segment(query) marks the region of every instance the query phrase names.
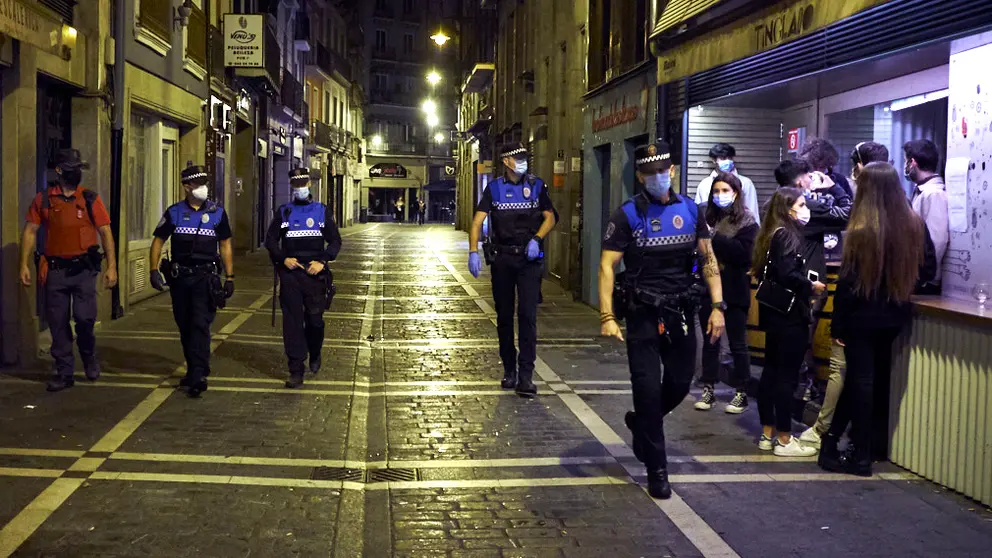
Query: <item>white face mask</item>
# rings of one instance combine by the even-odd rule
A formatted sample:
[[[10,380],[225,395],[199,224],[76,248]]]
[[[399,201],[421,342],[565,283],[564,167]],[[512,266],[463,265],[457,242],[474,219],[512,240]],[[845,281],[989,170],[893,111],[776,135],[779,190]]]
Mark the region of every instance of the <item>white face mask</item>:
[[[299,201],[303,201],[308,199],[310,195],[310,191],[309,187],[304,187],[300,188],[293,188],[292,192],[294,199]]]
[[[513,170],[518,175],[523,175],[527,172],[528,168],[528,163],[526,159],[522,160],[518,160],[515,162]]]
[[[809,222],[811,215],[810,208],[804,206],[796,210],[796,220],[803,225],[805,225]]]
[[[203,185],[195,188],[190,192],[193,198],[201,202],[206,200],[209,193],[207,185]]]

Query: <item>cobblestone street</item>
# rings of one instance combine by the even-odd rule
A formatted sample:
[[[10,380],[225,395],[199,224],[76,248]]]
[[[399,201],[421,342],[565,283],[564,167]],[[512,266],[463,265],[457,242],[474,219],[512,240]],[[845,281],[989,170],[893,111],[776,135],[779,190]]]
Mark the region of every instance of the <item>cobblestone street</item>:
[[[643,467],[633,458],[622,416],[631,404],[624,346],[599,337],[598,313],[546,281],[538,316],[538,397],[526,400],[502,389],[489,272],[474,280],[465,268],[467,237],[446,227],[379,224],[346,229],[342,254],[332,266],[339,292],[328,315],[323,370],[297,391],[282,388],[287,375],[278,314],[272,328],[272,270],[264,254],[237,259],[237,292],[215,320],[211,385],[200,399],[190,399],[173,389],[183,372],[182,352],[166,294],[137,305],[125,318],[97,326],[103,377],[86,383],[78,366],[76,387],[57,394],[45,393],[48,370],[5,370],[0,383],[0,556],[332,557],[651,557],[908,556],[987,557],[992,547],[992,511],[891,465],[879,465],[872,479],[823,473],[812,459],[782,459],[758,450],[756,405],[740,416],[694,410],[688,400],[666,421],[674,496],[663,503],[647,496]]]

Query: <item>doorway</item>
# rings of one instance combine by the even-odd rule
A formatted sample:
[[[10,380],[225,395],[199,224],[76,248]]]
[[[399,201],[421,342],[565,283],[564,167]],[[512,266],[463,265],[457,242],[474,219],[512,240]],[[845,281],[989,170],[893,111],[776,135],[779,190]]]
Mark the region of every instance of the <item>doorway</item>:
[[[622,177],[622,190],[621,199],[626,200],[640,193],[643,187],[636,179],[635,157],[634,153],[637,147],[645,145],[649,142],[649,136],[646,134],[625,140],[625,147],[626,159],[624,165]],[[619,199],[617,204],[619,206]]]
[[[612,157],[610,144],[594,147],[594,154],[599,172],[601,191],[601,223],[600,239],[604,236],[612,209],[611,177]]]

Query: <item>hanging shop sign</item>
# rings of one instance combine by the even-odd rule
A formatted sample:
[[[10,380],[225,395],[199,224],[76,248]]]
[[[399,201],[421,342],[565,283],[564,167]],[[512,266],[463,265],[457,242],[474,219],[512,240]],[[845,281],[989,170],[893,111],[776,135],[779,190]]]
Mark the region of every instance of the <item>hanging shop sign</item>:
[[[226,67],[255,67],[259,68],[264,66],[264,15],[258,14],[224,14],[224,28],[225,32],[224,43],[225,52],[224,63]]]
[[[451,177],[455,176],[456,170],[456,169],[455,165],[451,164],[447,164],[444,166],[444,170],[446,177]]]
[[[407,170],[403,165],[392,163],[380,163],[370,167],[369,172],[370,178],[407,178]]]
[[[769,50],[888,0],[803,0],[799,1],[791,0],[759,12],[757,16],[729,26],[711,31],[699,38],[662,53],[658,57],[658,84],[679,79]]]
[[[48,18],[21,0],[0,0],[0,33],[29,44],[52,54],[61,55],[61,47],[63,43],[63,34],[75,38],[76,30],[68,26],[64,33],[62,23]]]

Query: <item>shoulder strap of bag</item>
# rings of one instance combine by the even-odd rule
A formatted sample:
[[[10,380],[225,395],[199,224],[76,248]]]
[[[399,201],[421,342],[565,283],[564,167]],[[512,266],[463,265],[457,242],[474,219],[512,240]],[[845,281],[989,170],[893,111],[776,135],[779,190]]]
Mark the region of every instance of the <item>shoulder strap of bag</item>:
[[[769,243],[769,247],[766,253],[766,259],[764,267],[762,274],[762,282],[767,278],[767,271],[769,266],[770,258],[771,247],[775,237],[784,227],[778,227],[772,234]]]

